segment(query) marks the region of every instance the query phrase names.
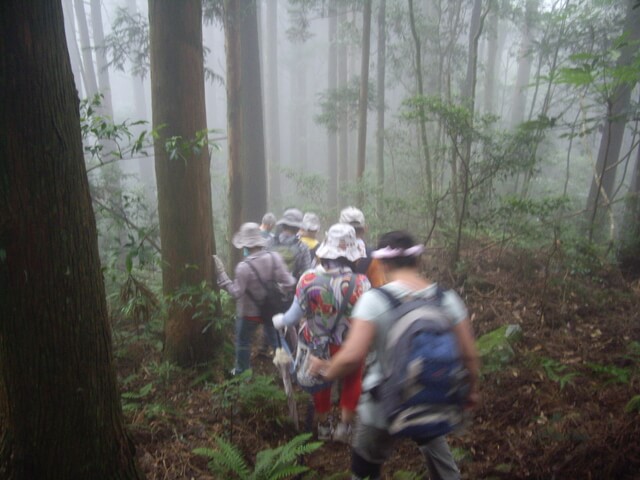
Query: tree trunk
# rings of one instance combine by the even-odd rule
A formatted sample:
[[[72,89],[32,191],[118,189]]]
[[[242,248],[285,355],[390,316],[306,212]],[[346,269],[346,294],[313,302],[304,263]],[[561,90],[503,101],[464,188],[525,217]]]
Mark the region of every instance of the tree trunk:
[[[195,140],[197,132],[206,130],[202,41],[202,10],[200,0],[185,0],[178,3],[158,0],[149,0],[150,53],[153,121],[154,128],[162,127],[154,143],[156,175],[157,179],[159,224],[162,247],[163,292],[173,297],[166,320],[164,353],[166,358],[181,365],[191,365],[211,359],[214,353],[212,329],[206,329],[209,318],[175,296],[186,288],[199,286],[203,281],[210,282],[213,278],[211,256],[215,249],[213,234],[210,173],[210,161],[207,147],[195,151],[186,144]],[[175,137],[185,146],[171,153],[166,147],[166,141]]]
[[[527,98],[527,86],[529,82],[531,66],[531,38],[534,19],[538,9],[539,0],[526,0],[525,17],[523,24],[523,28],[517,68],[516,81],[512,99],[511,122],[511,128],[515,128],[524,121]]]
[[[346,112],[347,106],[341,105],[340,112],[337,119],[338,131],[338,197],[340,205],[344,206],[347,200],[348,167],[349,157],[348,146],[349,148],[348,139],[349,133],[348,116]],[[338,70],[337,74],[338,80],[338,89],[342,91],[347,87],[347,44],[346,35],[344,32],[344,26],[340,25],[337,66]],[[342,22],[346,14],[343,7],[340,14]]]
[[[385,92],[386,40],[386,0],[380,0],[378,15],[378,41],[377,64],[377,126],[376,139],[377,191],[377,210],[378,218],[382,216],[385,177],[384,166],[384,139],[385,117]]]
[[[328,88],[329,92],[335,91],[337,87],[337,70],[338,66],[337,55],[337,17],[336,0],[329,0],[328,18],[329,40],[328,79]],[[328,170],[329,174],[328,197],[328,204],[330,208],[337,210],[338,202],[338,139],[336,131],[329,129],[328,134]]]
[[[104,37],[101,7],[101,0],[91,0],[91,17],[93,33],[93,44],[96,51],[97,80],[99,90],[103,97],[102,104],[103,110],[109,117],[113,119],[113,111],[111,90],[109,77],[107,56],[104,47]]]
[[[601,237],[604,223],[604,213],[600,207],[610,208],[613,198],[616,170],[619,158],[627,117],[631,94],[636,82],[623,82],[617,86],[608,100],[607,109],[607,116],[604,124],[593,178],[587,199],[586,210],[589,240]],[[637,43],[640,38],[640,8],[634,8],[636,0],[627,0],[628,7],[624,30],[626,36],[626,44],[621,48],[619,57],[616,63],[617,68],[627,67],[631,65],[637,48]]]
[[[426,126],[426,113],[423,104],[420,102],[419,109],[420,137],[424,160],[426,179],[426,187],[427,205],[432,206],[433,202],[433,183],[432,170]],[[413,5],[413,0],[408,0],[409,10],[409,16],[410,24],[415,51],[415,69],[418,93],[420,97],[424,96],[422,65],[421,41],[417,31]]]
[[[141,180],[144,186],[145,195],[150,204],[155,203],[156,195],[156,182],[153,157],[148,157],[141,156],[138,162],[138,167]],[[143,120],[148,121],[145,83],[144,78],[133,75],[131,76],[134,104],[135,120]],[[134,18],[138,13],[136,0],[127,0],[127,9],[130,15]],[[139,135],[146,127],[141,125],[132,127],[134,135]]]
[[[499,20],[497,8],[490,13],[488,18],[487,39],[487,60],[485,70],[484,103],[484,113],[489,114],[494,113],[494,101],[496,86],[496,75],[497,65],[499,64],[500,52],[498,49],[498,34]]]
[[[76,31],[74,13],[72,2],[72,0],[63,0],[62,4],[64,16],[65,30],[65,35],[76,88],[80,98],[84,98],[83,89],[82,62],[76,38]]]
[[[365,0],[363,14],[362,51],[360,82],[359,107],[357,164],[358,200],[358,205],[364,205],[364,189],[363,180],[365,167],[368,100],[369,67],[370,45],[370,38],[372,7],[371,0]]]
[[[461,205],[459,214],[456,241],[452,258],[452,267],[457,264],[460,254],[463,227],[466,215],[468,200],[470,193],[470,176],[472,140],[472,133],[474,126],[475,96],[476,86],[477,68],[478,48],[479,38],[482,32],[484,17],[482,14],[482,0],[474,0],[471,16],[469,30],[469,40],[467,70],[462,97],[464,103],[469,112],[469,131],[464,139],[464,158],[461,159],[460,186],[462,198],[460,204]]]
[[[277,47],[278,27],[278,1],[267,2],[267,38],[267,89],[267,115],[269,120],[266,124],[267,159],[269,183],[269,207],[274,211],[280,211],[282,207],[282,196],[279,166],[281,161],[280,146],[279,90],[278,73],[278,51]]]
[[[97,234],[84,162],[77,97],[65,40],[63,13],[60,1],[26,2],[22,0],[0,1],[0,133],[0,201],[3,205],[0,216],[0,419],[0,477],[7,479],[77,479],[94,478],[127,479],[143,478],[134,462],[134,446],[126,434],[112,359],[112,348],[106,301],[97,243]]]
[[[74,0],[75,11],[80,35],[80,45],[83,64],[83,79],[85,87],[85,91],[88,97],[93,97],[98,91],[90,39],[86,17],[85,9],[83,0]]]
[[[224,0],[227,71],[228,138],[229,150],[229,207],[230,211],[229,228],[230,236],[237,231],[242,223],[249,221],[259,221],[265,212],[267,198],[263,124],[257,22],[255,0]],[[240,252],[233,248],[232,255],[234,265],[240,258]]]

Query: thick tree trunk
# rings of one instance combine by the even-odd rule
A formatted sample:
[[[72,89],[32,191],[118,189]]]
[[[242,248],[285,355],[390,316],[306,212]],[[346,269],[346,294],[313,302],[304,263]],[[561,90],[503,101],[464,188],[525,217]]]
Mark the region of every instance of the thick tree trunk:
[[[230,236],[237,231],[242,223],[249,221],[259,221],[266,210],[267,198],[265,157],[259,59],[258,32],[255,0],[224,0],[227,71],[226,84],[227,88],[229,163],[229,205],[230,211],[229,228]],[[233,249],[232,257],[235,264],[240,258],[240,251]]]
[[[202,41],[202,13],[200,0],[185,0],[178,3],[158,0],[151,0],[149,4],[150,50],[153,122],[154,129],[162,126],[154,144],[158,197],[158,206],[163,268],[163,290],[166,295],[176,296],[181,290],[199,285],[204,281],[210,282],[213,277],[211,256],[215,249],[213,233],[210,174],[210,160],[206,146],[198,151],[178,147],[172,156],[166,147],[167,140],[177,137],[183,145],[194,141],[197,133],[206,130]],[[210,318],[206,315],[196,315],[196,309],[177,299],[171,303],[165,326],[165,340],[164,351],[166,358],[181,365],[191,365],[211,359],[214,353],[213,330],[205,328]]]
[[[527,87],[529,83],[531,67],[531,52],[530,52],[532,37],[532,29],[535,15],[537,13],[539,0],[526,0],[525,15],[523,26],[518,62],[515,87],[511,104],[511,128],[515,128],[524,121],[527,101]]]
[[[385,176],[384,165],[384,139],[385,117],[385,87],[386,47],[386,0],[381,0],[379,5],[378,16],[378,23],[377,27],[378,31],[377,74],[377,121],[376,144],[377,188],[377,213],[380,218],[382,214]]]
[[[368,104],[369,63],[370,49],[370,36],[372,9],[371,0],[365,0],[363,14],[362,50],[360,82],[358,132],[357,169],[356,176],[359,184],[358,193],[358,205],[364,205],[364,187],[362,183],[365,169],[366,151],[367,118]]]
[[[631,92],[635,86],[635,82],[625,82],[618,85],[609,99],[607,107],[607,116],[604,124],[594,173],[586,205],[586,212],[590,239],[601,237],[604,223],[604,210],[609,208],[613,199],[616,171],[626,124]],[[637,43],[640,38],[640,8],[634,6],[637,2],[633,0],[627,0],[628,7],[624,30],[626,36],[626,45],[621,48],[619,57],[616,64],[618,68],[631,65],[634,55],[637,50]]]
[[[35,479],[141,478],[134,461],[134,448],[125,431],[112,357],[112,349],[104,287],[98,251],[96,227],[84,163],[77,96],[66,46],[62,9],[59,1],[26,2],[22,0],[4,0],[0,5],[0,154],[0,289],[0,478],[20,480]]]

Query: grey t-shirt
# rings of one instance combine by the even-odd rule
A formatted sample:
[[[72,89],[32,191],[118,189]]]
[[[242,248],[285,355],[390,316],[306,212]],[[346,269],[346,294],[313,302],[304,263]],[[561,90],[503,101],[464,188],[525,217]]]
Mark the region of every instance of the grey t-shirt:
[[[355,306],[351,318],[372,322],[376,328],[374,340],[367,358],[365,374],[362,384],[362,394],[359,401],[358,414],[362,423],[382,429],[389,427],[380,405],[376,403],[369,392],[374,387],[379,384],[382,379],[382,367],[378,359],[385,348],[386,338],[391,326],[392,317],[388,313],[392,307],[388,299],[381,293],[374,289],[364,293]],[[453,290],[446,290],[442,299],[442,307],[450,320],[452,326],[465,320],[468,316],[468,312],[461,298]],[[400,300],[409,295],[421,298],[429,298],[435,296],[437,291],[437,284],[432,284],[422,290],[414,291],[402,282],[395,281],[387,284],[383,287]]]

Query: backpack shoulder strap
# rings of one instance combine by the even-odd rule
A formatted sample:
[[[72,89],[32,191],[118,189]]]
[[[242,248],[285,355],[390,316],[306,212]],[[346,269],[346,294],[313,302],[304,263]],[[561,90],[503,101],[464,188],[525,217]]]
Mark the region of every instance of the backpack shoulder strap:
[[[333,326],[330,333],[330,337],[332,337],[344,313],[355,288],[356,280],[356,273],[352,272],[347,292],[341,304],[338,312]]]
[[[258,281],[268,294],[267,286],[262,279],[254,265],[248,260],[245,260],[245,262],[253,272],[256,276]],[[245,289],[245,292],[247,295],[258,308],[261,304],[256,300],[255,296],[251,293],[249,289]]]
[[[379,288],[374,288],[374,290],[380,293],[391,303],[392,307],[392,309],[399,307],[402,303],[399,299],[388,290],[383,287],[377,287]]]

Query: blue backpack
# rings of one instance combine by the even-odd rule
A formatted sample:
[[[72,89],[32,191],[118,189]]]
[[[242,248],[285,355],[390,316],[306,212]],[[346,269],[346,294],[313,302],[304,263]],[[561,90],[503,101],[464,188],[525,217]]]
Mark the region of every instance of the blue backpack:
[[[389,300],[393,307],[388,314],[393,315],[392,324],[387,336],[385,353],[381,359],[383,378],[372,393],[377,401],[381,403],[389,424],[389,431],[393,436],[419,438],[431,438],[449,433],[463,425],[465,418],[463,406],[468,393],[468,374],[462,363],[457,340],[452,330],[450,321],[441,307],[445,291],[438,287],[436,294],[429,299],[410,297],[402,302],[382,287],[377,289]]]

